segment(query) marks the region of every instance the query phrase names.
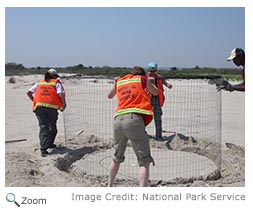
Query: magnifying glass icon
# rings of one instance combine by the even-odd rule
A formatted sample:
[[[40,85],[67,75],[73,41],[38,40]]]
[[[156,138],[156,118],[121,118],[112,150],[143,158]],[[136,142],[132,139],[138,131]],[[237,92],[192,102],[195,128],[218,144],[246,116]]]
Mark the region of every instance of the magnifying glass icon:
[[[20,206],[15,200],[15,195],[12,193],[8,193],[6,196],[6,200],[9,202],[14,202],[19,208]]]

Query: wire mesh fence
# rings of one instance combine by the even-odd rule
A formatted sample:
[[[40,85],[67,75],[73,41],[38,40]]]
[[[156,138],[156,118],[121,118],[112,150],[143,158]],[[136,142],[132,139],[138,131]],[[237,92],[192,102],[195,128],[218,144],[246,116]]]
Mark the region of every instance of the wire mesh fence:
[[[173,85],[172,89],[165,89],[165,103],[162,108],[163,116],[162,114],[163,141],[158,141],[153,138],[155,134],[155,127],[154,120],[146,129],[147,133],[150,137],[151,152],[156,164],[150,168],[150,180],[169,180],[179,178],[212,179],[218,177],[220,170],[221,148],[221,93],[216,90],[216,86],[212,82],[215,78],[202,77],[204,78],[181,78],[167,79],[167,81]],[[117,99],[108,99],[107,95],[113,85],[113,80],[101,77],[79,77],[77,78],[66,78],[62,80],[67,94],[67,101],[68,106],[64,113],[64,122],[66,146],[77,143],[94,148],[93,152],[87,154],[80,160],[73,165],[86,174],[97,176],[106,176],[109,172],[109,168],[113,152],[113,119],[117,103]],[[126,160],[121,166],[119,173],[118,178],[135,180],[138,176],[138,164],[130,143],[126,151]]]

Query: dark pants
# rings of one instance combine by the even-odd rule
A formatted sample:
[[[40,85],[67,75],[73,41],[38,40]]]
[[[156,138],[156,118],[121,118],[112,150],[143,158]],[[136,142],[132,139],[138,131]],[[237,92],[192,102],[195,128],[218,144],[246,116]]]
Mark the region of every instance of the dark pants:
[[[40,107],[35,111],[36,117],[37,117],[40,129],[39,135],[40,143],[41,150],[46,150],[54,143],[56,135],[57,135],[57,125],[56,125],[58,118],[58,111],[55,109],[48,108],[44,107]]]
[[[162,138],[162,117],[161,119],[162,114],[162,110],[160,105],[159,100],[157,96],[152,96],[151,101],[151,102],[153,109],[154,117],[156,132],[156,138]]]

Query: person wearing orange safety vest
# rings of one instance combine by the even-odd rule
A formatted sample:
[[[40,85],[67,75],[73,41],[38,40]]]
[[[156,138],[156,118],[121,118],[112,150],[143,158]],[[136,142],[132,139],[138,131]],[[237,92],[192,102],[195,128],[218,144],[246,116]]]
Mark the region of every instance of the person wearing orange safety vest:
[[[162,133],[162,110],[161,108],[164,104],[165,98],[164,94],[164,90],[163,85],[170,89],[172,88],[172,85],[167,82],[162,76],[157,73],[157,64],[152,62],[153,63],[149,63],[148,67],[148,71],[147,76],[149,77],[153,77],[155,80],[155,85],[157,86],[158,90],[158,96],[155,96],[151,94],[149,94],[151,102],[152,108],[153,106],[154,117],[156,132],[155,139],[161,141],[163,140]]]
[[[57,79],[59,76],[55,69],[49,69],[45,74],[44,79],[35,84],[33,87],[31,87],[27,93],[28,96],[33,103],[32,109],[36,116],[37,117],[40,129],[39,135],[41,156],[44,157],[49,154],[47,150],[49,148],[55,148],[56,146],[54,143],[57,134],[57,130],[58,110],[63,111],[66,107],[65,92],[61,82]]]
[[[130,74],[128,74],[123,77],[115,79],[114,84],[107,97],[110,99],[117,95],[117,100],[118,104],[114,118],[113,131],[114,129],[114,146],[115,150],[110,169],[108,184],[108,186],[112,186],[119,169],[121,163],[124,162],[125,158],[124,154],[126,149],[128,140],[131,140],[132,146],[137,158],[139,166],[139,186],[148,186],[149,172],[149,166],[152,161],[154,165],[154,161],[151,155],[149,143],[149,138],[145,130],[146,125],[152,121],[153,115],[152,107],[147,92],[148,91],[154,95],[158,94],[157,88],[154,84],[154,79],[146,76],[145,70],[141,67],[135,66],[132,70]]]

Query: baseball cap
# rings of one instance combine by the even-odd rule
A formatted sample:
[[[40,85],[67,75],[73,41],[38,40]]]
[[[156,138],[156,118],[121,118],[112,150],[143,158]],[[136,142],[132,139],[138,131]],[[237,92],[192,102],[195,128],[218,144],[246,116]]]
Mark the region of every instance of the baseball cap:
[[[155,68],[156,70],[158,65],[155,63],[152,62],[148,64],[148,69]]]
[[[59,76],[56,70],[54,69],[50,69],[46,72],[50,73],[50,75],[54,75],[58,77],[59,77]]]
[[[240,55],[244,55],[245,53],[243,49],[239,48],[234,48],[231,52],[229,58],[228,56],[227,61],[229,61],[233,60],[236,56]]]

